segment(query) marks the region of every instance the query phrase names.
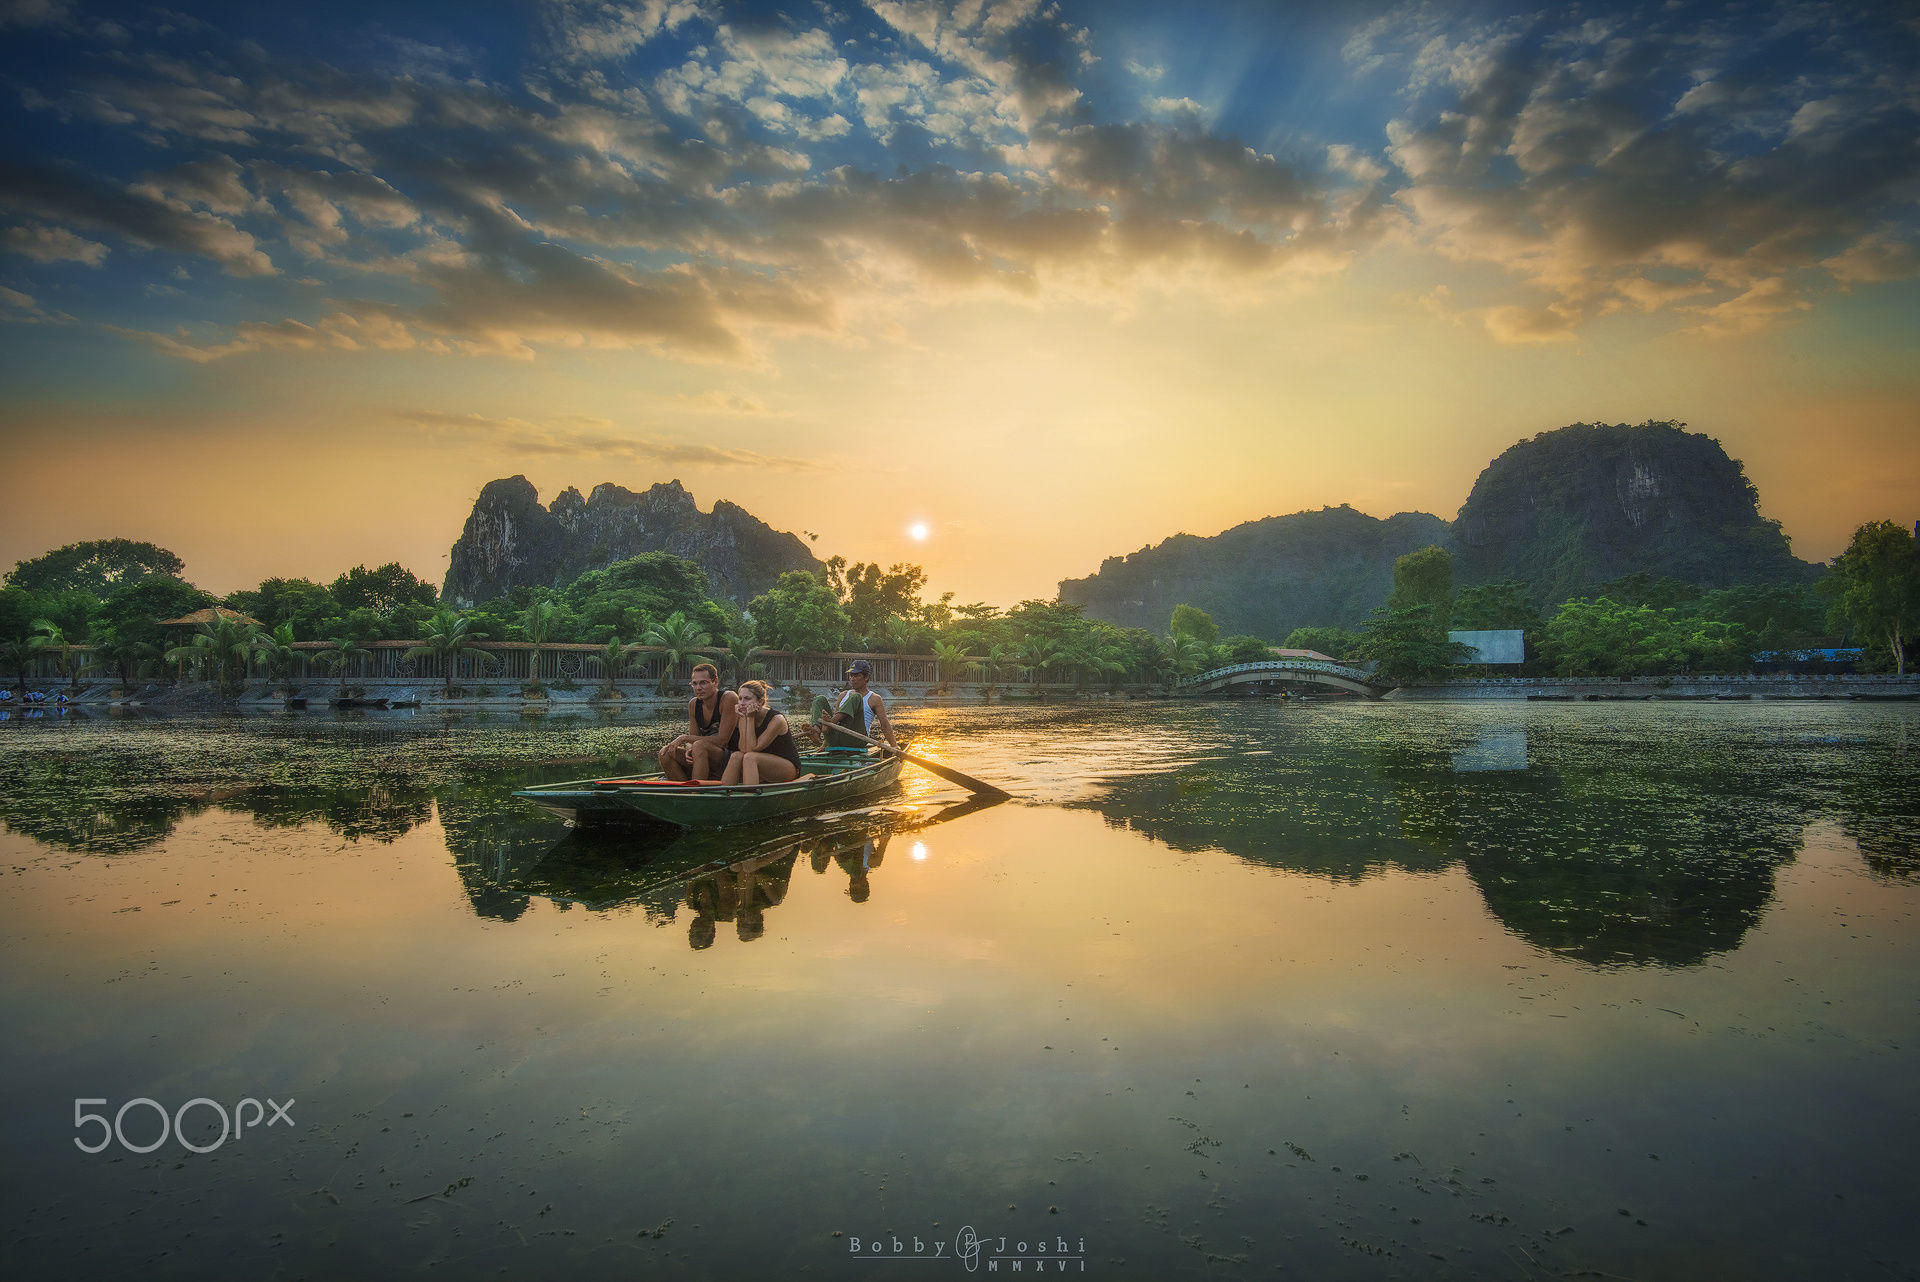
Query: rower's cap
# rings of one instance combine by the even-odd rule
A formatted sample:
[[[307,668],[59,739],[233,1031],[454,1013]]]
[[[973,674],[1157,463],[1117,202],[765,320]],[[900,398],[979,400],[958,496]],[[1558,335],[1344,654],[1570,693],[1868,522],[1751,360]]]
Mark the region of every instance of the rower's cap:
[[[862,659],[853,661],[848,670],[851,673],[870,676],[872,672],[872,667],[869,661]]]

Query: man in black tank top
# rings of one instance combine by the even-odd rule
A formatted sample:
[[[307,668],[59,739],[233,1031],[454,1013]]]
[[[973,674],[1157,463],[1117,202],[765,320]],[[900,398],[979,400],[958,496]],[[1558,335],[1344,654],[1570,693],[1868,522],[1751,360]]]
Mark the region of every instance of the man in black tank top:
[[[717,669],[711,663],[700,663],[692,669],[691,680],[694,696],[688,705],[688,729],[661,749],[657,758],[661,770],[669,779],[717,779],[723,771],[737,725],[736,693],[719,689]]]

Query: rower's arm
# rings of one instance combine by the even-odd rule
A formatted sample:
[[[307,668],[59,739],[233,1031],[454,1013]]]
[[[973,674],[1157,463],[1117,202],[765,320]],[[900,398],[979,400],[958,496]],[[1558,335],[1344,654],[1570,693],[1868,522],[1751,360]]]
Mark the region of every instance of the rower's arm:
[[[869,698],[874,720],[874,728],[879,731],[879,737],[890,746],[897,748],[898,744],[894,738],[886,711],[885,701],[877,694],[871,694]]]

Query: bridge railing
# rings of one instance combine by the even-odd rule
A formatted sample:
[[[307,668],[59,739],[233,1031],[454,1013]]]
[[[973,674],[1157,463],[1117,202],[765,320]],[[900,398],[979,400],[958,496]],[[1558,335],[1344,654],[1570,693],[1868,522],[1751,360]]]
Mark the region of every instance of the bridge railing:
[[[1219,667],[1197,675],[1182,682],[1176,688],[1185,689],[1239,674],[1257,672],[1282,676],[1291,672],[1313,672],[1326,674],[1367,685],[1372,684],[1370,674],[1363,670],[1333,661],[1300,659],[1296,660],[1273,659],[1247,662]]]

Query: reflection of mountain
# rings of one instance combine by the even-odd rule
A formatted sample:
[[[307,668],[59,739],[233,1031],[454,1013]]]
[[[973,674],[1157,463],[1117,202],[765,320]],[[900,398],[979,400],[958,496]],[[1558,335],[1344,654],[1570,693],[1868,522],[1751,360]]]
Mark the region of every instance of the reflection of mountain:
[[[1764,783],[1695,763],[1685,777],[1668,778],[1662,787],[1621,789],[1618,764],[1607,766],[1605,777],[1576,771],[1456,776],[1452,801],[1457,843],[1468,874],[1505,927],[1538,947],[1595,965],[1638,963],[1685,967],[1737,947],[1773,899],[1775,870],[1797,854],[1804,817],[1795,806],[1769,810],[1753,802]]]
[[[1164,771],[1127,776],[1110,781],[1104,792],[1075,806],[1098,809],[1112,825],[1127,827],[1184,852],[1221,850],[1250,862],[1342,880],[1357,880],[1394,867],[1419,872],[1438,871],[1453,862],[1452,853],[1425,839],[1424,799],[1417,789],[1404,794],[1349,745],[1317,740],[1284,723],[1262,742],[1221,737],[1225,754]]]
[[[1808,810],[1779,791],[1763,759],[1705,756],[1686,745],[1650,745],[1632,758],[1529,744],[1523,725],[1483,729],[1470,742],[1330,741],[1280,726],[1270,755],[1235,754],[1164,774],[1122,778],[1089,803],[1110,817],[1180,850],[1220,849],[1252,862],[1341,880],[1367,877],[1391,867],[1432,872],[1460,863],[1505,927],[1539,947],[1592,964],[1690,965],[1737,945],[1772,901],[1775,869],[1796,854]]]

